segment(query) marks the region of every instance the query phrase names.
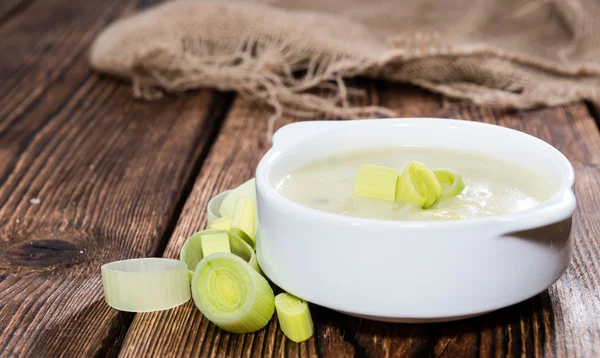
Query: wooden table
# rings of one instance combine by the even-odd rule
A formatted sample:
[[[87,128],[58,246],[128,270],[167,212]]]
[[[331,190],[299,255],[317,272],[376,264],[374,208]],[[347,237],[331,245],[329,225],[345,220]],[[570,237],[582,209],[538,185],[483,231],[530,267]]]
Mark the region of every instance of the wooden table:
[[[150,103],[133,100],[130,85],[89,72],[85,54],[95,35],[110,22],[149,4],[145,1],[3,0],[0,4],[0,356],[64,357],[113,356],[325,356],[330,357],[353,356],[490,356],[518,355],[600,357],[600,171],[600,135],[592,108],[583,103],[523,112],[509,112],[452,101],[411,87],[386,83],[354,82],[367,90],[368,96],[354,104],[381,104],[396,110],[399,116],[436,116],[494,123],[527,132],[553,144],[572,161],[577,174],[576,193],[580,202],[572,230],[576,242],[572,264],[564,276],[546,292],[517,305],[480,317],[453,323],[419,325],[387,324],[354,318],[314,306],[315,336],[299,345],[285,339],[275,320],[256,334],[236,335],[226,334],[204,319],[191,302],[170,311],[137,315],[115,311],[104,303],[99,265],[113,260],[150,256],[175,257],[187,236],[205,227],[205,207],[209,198],[252,177],[258,160],[269,147],[265,139],[267,110],[232,95],[203,90]],[[279,126],[295,120],[286,117]]]

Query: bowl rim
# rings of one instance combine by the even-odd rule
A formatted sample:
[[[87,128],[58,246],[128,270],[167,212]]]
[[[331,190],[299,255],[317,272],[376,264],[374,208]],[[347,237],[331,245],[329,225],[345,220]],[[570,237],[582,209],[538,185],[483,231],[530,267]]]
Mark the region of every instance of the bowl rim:
[[[282,127],[275,133],[273,146],[261,159],[256,170],[256,179],[257,193],[279,206],[280,210],[288,215],[293,214],[311,218],[318,218],[320,222],[343,225],[388,227],[392,229],[407,228],[434,228],[447,229],[458,227],[486,226],[491,230],[496,227],[503,231],[509,226],[515,231],[527,230],[557,222],[572,216],[576,208],[576,200],[573,190],[575,179],[575,173],[572,164],[558,149],[543,140],[524,132],[494,124],[464,120],[444,118],[420,117],[349,120],[341,121],[312,121],[296,122]],[[410,123],[416,125],[435,122],[442,122],[436,125],[455,125],[488,128],[526,138],[540,145],[554,157],[559,159],[566,174],[563,177],[559,186],[551,196],[535,207],[522,211],[503,214],[457,220],[408,221],[375,219],[341,215],[322,211],[297,203],[280,194],[268,180],[269,172],[281,161],[283,153],[301,150],[307,145],[327,135],[330,130],[313,131],[304,137],[294,141],[293,145],[283,145],[276,138],[278,133],[284,129],[289,130],[291,126],[301,126],[318,125],[322,123],[335,124],[335,126],[362,126],[366,121],[370,123],[379,122],[384,122],[390,125]]]

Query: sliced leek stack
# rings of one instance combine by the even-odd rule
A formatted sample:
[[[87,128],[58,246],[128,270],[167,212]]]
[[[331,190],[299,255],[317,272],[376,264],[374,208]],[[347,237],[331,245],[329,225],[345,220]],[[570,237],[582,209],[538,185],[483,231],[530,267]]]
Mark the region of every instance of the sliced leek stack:
[[[235,234],[229,231],[221,230],[205,230],[197,233],[188,238],[182,247],[180,253],[180,260],[187,265],[190,280],[193,275],[197,266],[205,256],[203,251],[202,238],[204,236],[214,234],[225,234],[228,236],[231,253],[239,257],[246,262],[256,271],[260,274],[263,274],[259,267],[255,252],[245,241]]]
[[[270,320],[274,312],[274,293],[266,279],[259,274],[239,257],[232,254],[220,253],[211,255],[201,260],[196,269],[192,279],[192,296],[197,307],[206,318],[224,330],[234,333],[247,333],[254,332],[264,327]]]

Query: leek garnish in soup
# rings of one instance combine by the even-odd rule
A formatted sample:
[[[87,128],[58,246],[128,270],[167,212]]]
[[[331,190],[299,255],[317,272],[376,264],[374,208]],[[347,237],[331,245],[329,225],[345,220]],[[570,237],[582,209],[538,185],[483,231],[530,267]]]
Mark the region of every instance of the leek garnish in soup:
[[[387,220],[451,220],[490,216],[522,211],[532,208],[550,197],[555,189],[544,177],[525,168],[480,153],[434,148],[394,147],[347,153],[312,162],[295,170],[284,178],[277,186],[278,192],[289,199],[305,206],[326,212],[349,216]],[[365,169],[371,169],[371,181],[374,176],[385,186],[389,185],[391,175],[384,168],[393,168],[399,172],[399,181],[405,169],[414,166],[418,169],[425,165],[433,171],[439,180],[443,192],[448,192],[451,184],[444,180],[449,175],[461,176],[464,185],[457,195],[440,196],[432,205],[430,199],[420,202],[404,192],[396,192],[395,200],[390,200],[391,191],[384,187],[378,191],[366,184],[356,188],[355,183],[366,176]]]

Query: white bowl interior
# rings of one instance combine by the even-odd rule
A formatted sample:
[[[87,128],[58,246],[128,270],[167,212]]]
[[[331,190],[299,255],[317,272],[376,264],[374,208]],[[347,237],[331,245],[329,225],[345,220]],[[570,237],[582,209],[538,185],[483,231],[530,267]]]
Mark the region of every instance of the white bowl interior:
[[[332,130],[302,141],[288,150],[284,147],[280,154],[271,162],[268,174],[268,182],[274,189],[283,178],[294,170],[313,161],[334,155],[364,149],[395,146],[413,146],[430,147],[479,152],[529,169],[546,178],[552,186],[557,189],[570,186],[570,171],[568,163],[562,154],[550,145],[530,135],[498,126],[458,120],[430,119],[402,119],[404,120],[372,121],[341,122],[339,130]]]

